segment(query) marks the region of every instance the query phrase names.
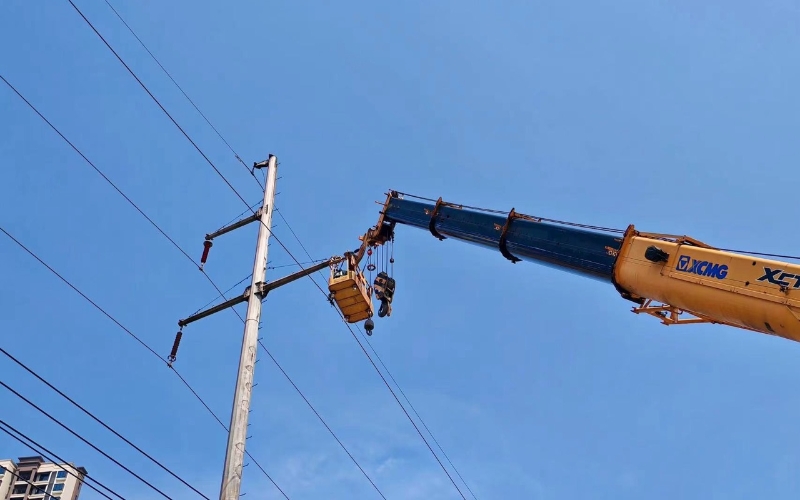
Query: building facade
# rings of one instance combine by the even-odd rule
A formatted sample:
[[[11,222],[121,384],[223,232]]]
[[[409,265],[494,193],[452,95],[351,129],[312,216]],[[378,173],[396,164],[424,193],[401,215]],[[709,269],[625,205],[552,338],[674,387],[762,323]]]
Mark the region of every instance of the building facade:
[[[83,480],[87,472],[83,467],[76,467],[72,464],[58,464],[46,462],[39,456],[21,457],[15,462],[11,460],[0,460],[0,500],[78,500]]]

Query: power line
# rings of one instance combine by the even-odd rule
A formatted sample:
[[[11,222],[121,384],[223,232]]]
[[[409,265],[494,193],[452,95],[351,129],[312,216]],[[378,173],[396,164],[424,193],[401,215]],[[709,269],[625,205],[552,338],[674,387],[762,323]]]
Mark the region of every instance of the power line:
[[[250,206],[243,197],[199,147],[158,100],[121,57],[106,40],[76,5],[72,0],[67,0],[75,10],[83,19],[108,48],[142,87],[152,99],[194,147],[219,176],[245,205]]]
[[[473,498],[477,499],[474,493],[464,479],[426,424],[389,370],[369,340],[365,338],[368,345],[387,373],[424,427],[456,473],[469,491]],[[310,254],[281,212],[277,211],[279,215],[302,248],[308,257],[311,258]],[[364,336],[362,331],[362,338]]]
[[[136,80],[160,108],[176,126],[197,150],[228,186],[253,214],[256,214],[252,208],[212,162],[163,106],[119,55],[75,4],[72,0],[67,0],[89,26]],[[276,235],[272,232],[272,228],[266,228],[272,237],[291,255],[287,248]],[[317,283],[317,286],[324,295],[324,292]],[[294,259],[303,270],[305,269]],[[264,225],[263,221],[259,222]]]
[[[120,328],[131,336],[148,350],[152,354],[167,365],[169,367],[168,361],[138,337],[109,313],[70,282],[2,227],[0,225],[0,231],[8,237],[15,243],[61,280],[113,322]],[[171,369],[182,382],[221,425],[227,432],[227,428],[224,424],[197,392],[174,367],[170,367]],[[271,476],[261,467],[250,453],[246,452],[247,454],[271,482],[283,495],[288,500],[290,499],[277,484]]]
[[[466,498],[459,487],[437,455],[406,409],[369,354],[358,339],[349,323],[347,323],[341,312],[335,307],[338,314],[371,363],[398,404],[426,445],[462,498],[466,500]],[[287,253],[296,263],[302,270],[305,270],[299,261],[277,237],[273,233],[272,235]],[[327,299],[327,295],[321,287],[313,278],[313,276],[308,275],[312,282]],[[261,225],[267,226],[262,222]]]
[[[282,264],[283,265],[269,266],[268,265],[267,269],[271,270],[289,267],[293,267],[299,264]],[[314,260],[307,261],[300,263],[300,265],[316,264],[324,261],[328,259],[316,259]]]
[[[289,230],[303,250],[310,260],[312,259],[311,255],[296,233],[286,219],[283,214],[280,210],[276,210],[279,216],[284,222]]]
[[[66,141],[67,141],[70,146],[77,152],[108,182],[131,204],[136,208],[139,213],[147,219],[155,228],[175,246],[178,250],[194,264],[199,268],[201,267],[196,263],[192,257],[191,257],[164,231],[148,216],[128,197],[104,174],[76,147],[54,126],[40,113],[38,111],[31,103],[24,98],[24,96],[15,89],[8,81],[3,78],[4,82],[16,92],[19,97],[20,97],[44,120]],[[128,70],[153,99],[159,106],[164,112],[173,122],[186,137],[212,166],[228,185],[237,195],[247,206],[248,208],[247,210],[253,211],[253,206],[247,204],[247,203],[231,184],[225,178],[213,164],[192,140],[184,131],[180,126],[153,95],[141,81],[116,52],[110,45],[95,28],[92,24],[83,14],[74,3],[70,0],[68,0],[73,7],[89,25],[101,39],[120,61]],[[224,298],[226,292],[222,292],[204,271],[204,274],[215,288],[216,288],[220,295],[219,296]],[[267,473],[264,470],[248,452],[248,455],[265,474]],[[14,240],[14,241],[22,246],[21,244],[8,233],[4,229],[0,228],[3,232]],[[288,250],[279,239],[278,237],[272,234],[279,243],[288,253]],[[72,288],[78,291],[85,298],[88,300],[102,311],[102,309],[80,292],[74,287]],[[281,370],[289,380],[291,384],[297,388],[293,381],[288,376],[281,367]],[[160,355],[156,353],[140,340],[140,342],[151,350],[151,352],[163,360]],[[211,412],[215,419],[227,429],[219,418],[212,412]],[[198,399],[200,399],[199,395],[190,387],[189,388]],[[207,410],[211,411],[210,409],[201,399],[201,403],[205,406]],[[286,497],[286,494],[273,482],[273,483]],[[54,272],[57,276],[61,277],[60,275],[53,270],[47,266],[50,270]],[[181,379],[188,387],[188,383],[179,375]],[[32,255],[38,259],[43,264],[45,263],[39,259],[29,251],[28,252]],[[356,465],[364,472],[360,465],[356,461]],[[234,310],[238,317],[239,315],[240,320],[244,321],[238,313]],[[103,311],[107,316],[113,320],[113,318],[109,315]],[[377,488],[369,477],[367,476],[371,483]],[[108,4],[111,9],[117,11],[109,4]],[[124,23],[124,21],[118,13],[117,14]],[[315,411],[312,405],[312,409],[316,414],[316,409]],[[284,266],[277,266],[274,268],[281,267],[286,267]],[[271,354],[270,353],[270,357],[275,361]],[[269,232],[272,233],[271,228],[267,228],[271,231]],[[69,284],[65,279],[61,279]],[[118,325],[122,327],[122,325],[117,322]],[[323,419],[323,424],[327,426]],[[236,157],[241,161],[237,154]],[[209,125],[213,127],[209,121]],[[298,264],[302,269],[302,265]],[[130,331],[127,332],[133,335]],[[349,450],[347,455],[350,455]],[[308,402],[307,398],[306,400],[307,404]],[[347,451],[346,447],[344,451]],[[315,262],[320,262],[318,261],[312,261]],[[221,139],[223,137],[220,135]],[[242,282],[240,280],[239,284]],[[384,495],[381,493],[382,497]],[[136,36],[135,34],[134,32],[134,36]],[[235,152],[234,150],[234,154],[236,154]],[[258,182],[257,177],[256,180]],[[334,437],[336,437],[335,435],[334,433]],[[319,416],[319,414],[316,415]],[[152,52],[151,55],[152,57]],[[223,140],[224,142],[224,137]],[[263,348],[263,343],[262,346]],[[177,370],[176,373],[177,375]],[[302,397],[302,392],[301,395]],[[352,459],[352,454],[351,457]],[[126,24],[127,27],[127,23]],[[226,142],[227,145],[227,141]],[[279,366],[280,369],[280,365]],[[305,400],[305,396],[304,397]],[[337,439],[338,442],[338,438]],[[380,494],[380,490],[379,491]]]
[[[198,268],[221,295],[220,290],[213,281],[195,260],[171,237],[128,196],[98,167],[51,122],[12,84],[0,74],[0,79],[21,99],[54,131],[105,180],[110,185],[141,215],[163,236],[184,256]]]
[[[231,291],[238,286],[242,284],[252,276],[252,273],[251,273],[223,292],[220,292],[219,295],[201,307],[196,310],[193,315],[205,309],[221,298],[226,299],[225,295]]]
[[[2,232],[15,243],[45,267],[53,274],[75,291],[118,326],[121,328],[144,347],[154,355],[166,363],[168,361],[163,358],[141,339],[123,325],[100,306],[71,283],[54,269],[51,267],[0,225],[0,232]]]
[[[235,222],[239,219],[249,211],[251,211],[258,205],[263,203],[263,199],[259,199],[258,201],[253,204],[249,205],[246,209],[227,223],[220,227],[219,230]]]
[[[263,343],[259,340],[260,345],[291,384],[329,432],[343,449],[374,488],[384,500],[386,500],[385,496],[363,468],[322,417],[310,402],[299,388],[292,380],[273,356]]]
[[[386,386],[418,433],[462,498],[466,500],[466,498],[459,487],[424,436],[396,394],[358,338],[353,331],[352,327],[346,321],[343,315],[338,308],[334,308],[360,347],[383,381]],[[274,237],[278,242],[299,267],[304,270],[299,261],[277,237]],[[312,282],[327,299],[328,296],[312,276],[308,275]],[[262,225],[266,226],[262,221]]]
[[[353,337],[359,345],[366,356],[377,372],[392,395],[400,406],[402,410],[419,434],[432,454],[454,486],[463,499],[466,500],[466,498],[457,484],[441,461],[436,453],[428,442],[428,441],[418,427],[394,391],[391,386],[383,375],[380,370],[364,347],[360,340],[358,339],[349,323],[348,324],[343,315],[339,309],[334,307],[334,308],[350,332]],[[323,294],[327,297],[327,296],[317,282],[309,275],[312,281]],[[294,231],[292,231],[296,238],[303,248],[307,255],[308,252],[302,244]],[[292,259],[300,265],[299,263],[292,253],[287,250],[286,251]],[[288,227],[291,228],[287,220],[281,215],[282,218]],[[419,421],[422,421],[421,417]],[[433,437],[432,433],[430,437]],[[428,430],[429,434],[431,432]],[[468,490],[470,488],[467,486]],[[387,371],[388,374],[388,368]],[[399,390],[399,384],[398,387]]]
[[[86,486],[95,491],[107,499],[112,500],[107,494],[101,491],[88,482],[89,479],[114,495],[123,500],[122,496],[96,479],[92,478],[87,474],[83,480],[71,471],[48,456],[48,453],[63,464],[68,462],[32,439],[3,420],[0,420],[0,430],[30,449],[39,456],[52,463],[79,481],[83,482]],[[23,442],[23,438],[29,442],[30,443]],[[15,436],[12,431],[21,437]],[[10,429],[10,431],[2,427]],[[30,482],[26,480],[30,485]]]
[[[39,112],[37,108],[30,103],[16,88],[1,75],[0,78],[35,112],[63,139],[88,163],[121,195],[143,216],[166,238],[188,259],[199,268],[200,268],[199,264],[184,250],[140,208],[123,192],[92,162],[47,119],[44,115]],[[150,347],[129,330],[126,328],[94,302],[76,288],[53,269],[45,263],[23,245],[0,226],[0,230],[4,233],[24,249],[63,281],[81,295],[85,299],[91,303],[119,326],[122,328],[156,356],[163,360],[163,358],[159,355]],[[302,270],[304,269],[302,265],[293,255],[278,237],[272,232],[271,228],[267,228],[271,234]],[[203,270],[203,273],[213,286],[216,288],[220,295],[224,297],[224,293],[220,289]],[[327,296],[317,282],[310,276],[309,276],[313,282],[323,295]],[[252,211],[251,207],[244,199],[239,196],[248,208],[248,209]],[[279,214],[286,224],[285,217],[279,212]],[[290,228],[290,231],[297,237],[296,233]],[[237,315],[243,321],[238,312],[234,310]],[[198,398],[199,396],[193,389],[192,391]],[[204,402],[204,406],[208,409],[208,407]],[[67,0],[73,5],[71,0]],[[102,37],[98,32],[98,36]],[[277,488],[277,484],[273,483]],[[80,13],[76,6],[75,8]],[[228,185],[233,189],[233,186]],[[311,258],[310,253],[308,258]],[[263,222],[260,223],[264,226]],[[85,21],[89,22],[88,19]],[[308,254],[307,249],[306,252]]]
[[[386,497],[347,448],[341,441],[303,393],[288,374],[278,362],[265,345],[259,340],[259,344],[278,368],[284,376],[295,389],[314,413],[359,469],[384,500],[386,500]],[[231,288],[234,288],[252,275],[249,275]],[[227,430],[228,428],[217,418],[218,422]],[[224,299],[224,293],[220,296]],[[240,320],[244,322],[240,315]],[[284,266],[274,266],[277,267],[286,267]],[[207,306],[205,306],[199,309],[203,309]],[[211,302],[217,301],[215,299]],[[256,463],[257,466],[261,467]]]
[[[142,40],[109,1],[104,1],[125,26],[134,37],[172,82],[190,103],[228,148],[235,157],[246,169],[253,177],[263,190],[264,186],[258,179],[250,168],[246,165],[242,159],[220,132],[187,94]]]
[[[209,498],[157,460],[148,454],[119,433],[71,398],[64,393],[4,349],[0,346],[0,352],[10,359],[19,366],[39,380],[83,412],[146,457],[172,476],[201,496],[207,500],[211,500]]]
[[[73,2],[72,0],[67,0],[91,28],[128,71],[137,81],[154,101],[178,128],[183,134],[218,174],[228,186],[249,209],[251,207],[245,200],[201,150],[191,138],[167,111],[144,84],[142,82],[93,25]],[[304,269],[301,264],[294,257],[288,249],[272,231],[271,228],[266,228],[269,232],[284,249],[297,263],[304,271]],[[447,471],[441,463],[433,450],[420,431],[420,435],[434,454],[437,460],[450,478],[456,488],[463,497],[459,488],[452,479]],[[322,289],[311,276],[309,276],[323,295],[327,296]],[[403,406],[387,382],[387,386],[402,407]],[[380,371],[374,363],[371,358],[369,358],[382,378]],[[409,416],[404,407],[403,410],[411,420],[410,414]],[[419,431],[412,419],[413,426]],[[369,354],[364,350],[365,354],[369,357]],[[266,226],[262,220],[261,224]]]
[[[17,473],[10,470],[8,470],[9,473],[16,478],[17,481],[21,481],[20,480],[25,482],[29,485],[33,487],[34,491],[37,489],[37,486],[32,482],[28,479],[23,478]],[[1,428],[0,429],[1,430],[7,434],[11,435],[11,437],[16,437],[12,435],[6,430]],[[17,440],[19,441],[18,437]],[[24,441],[23,444],[25,444]]]
[[[375,349],[366,337],[359,327],[357,327],[361,335],[370,347],[370,349],[375,355],[386,372],[397,387],[403,397],[408,403],[410,407],[421,423],[458,476],[474,499],[477,500],[476,496],[461,474],[451,460],[432,432],[428,427],[424,421],[391,373]]]
[[[221,290],[213,280],[187,252],[172,238],[129,197],[115,184],[92,162],[82,152],[29,101],[9,82],[0,74],[1,79],[43,120],[64,140],[129,203],[147,220],[183,255],[200,270],[212,286],[216,289],[220,296],[224,298],[225,294]],[[166,360],[103,309],[64,278],[9,233],[0,226],[0,230],[43,265],[120,327],[128,333],[153,354],[168,365],[188,389],[223,427],[227,432],[227,428],[200,396],[175,368],[169,364]],[[259,463],[250,452],[245,452],[248,456],[266,476],[270,481],[281,493],[288,500],[288,496]],[[240,320],[244,321],[238,311],[231,309]]]
[[[378,493],[386,500],[386,497],[359,463],[330,427],[301,390],[276,359],[260,339],[258,342],[273,362],[310,408],[325,427],[347,454]],[[249,275],[231,288],[234,288],[251,276]],[[199,308],[203,310],[206,306]],[[284,266],[275,266],[279,268]],[[245,321],[240,317],[243,323]],[[224,298],[224,294],[220,295]],[[218,419],[221,424],[223,423]]]
[[[146,219],[166,238],[182,253],[189,259],[194,260],[183,249],[134,202],[90,160],[52,123],[13,85],[0,73],[0,79],[21,99],[54,131],[104,179],[108,183]]]
[[[102,450],[69,427],[18,392],[0,380],[0,384],[16,396],[21,399],[77,438],[132,475],[165,498],[172,500],[169,496],[155,486],[139,475]]]
[[[194,314],[208,307],[221,298],[226,299],[225,295],[230,292],[238,286],[239,286],[252,276],[252,272],[245,277],[240,280],[235,284],[230,287],[223,292],[220,292],[215,298],[211,300],[201,307],[196,310]],[[274,270],[283,268],[296,266],[296,264],[282,264],[284,265],[269,266],[265,269]],[[315,264],[323,261],[327,259],[319,259],[305,262],[301,264]]]
[[[337,312],[348,329],[361,348],[364,353],[379,375],[409,420],[420,436],[458,492],[462,499],[466,500],[466,498],[457,484],[435,452],[400,400],[367,351],[352,329],[351,325],[347,323],[341,312],[336,308]]]

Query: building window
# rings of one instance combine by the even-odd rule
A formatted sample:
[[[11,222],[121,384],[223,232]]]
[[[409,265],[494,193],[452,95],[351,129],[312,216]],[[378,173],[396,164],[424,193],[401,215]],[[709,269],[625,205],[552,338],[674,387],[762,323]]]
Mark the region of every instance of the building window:
[[[58,492],[63,491],[65,485],[63,484],[65,483],[58,483],[60,484],[55,484],[52,491],[54,492]]]
[[[58,479],[64,479],[67,477],[67,473],[65,470],[61,470],[57,472],[56,477]]]
[[[15,486],[12,492],[12,494],[23,494],[23,495],[27,492],[28,486],[27,484],[23,485],[19,485]]]
[[[0,466],[0,475],[4,475],[7,471],[8,470],[4,468],[6,467]]]
[[[23,471],[25,472],[20,472],[18,475],[18,481],[25,481],[30,480],[31,476],[31,471]]]
[[[37,474],[34,482],[46,482],[49,480],[51,472],[45,472]]]

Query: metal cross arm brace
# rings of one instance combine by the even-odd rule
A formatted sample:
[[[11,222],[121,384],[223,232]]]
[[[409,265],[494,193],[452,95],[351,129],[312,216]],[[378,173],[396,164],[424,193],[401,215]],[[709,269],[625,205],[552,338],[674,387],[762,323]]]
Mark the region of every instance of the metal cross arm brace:
[[[271,282],[260,282],[256,284],[256,294],[262,301],[270,291],[314,273],[326,267],[335,265],[344,260],[344,257],[339,256],[335,256],[300,271]],[[184,319],[179,320],[178,324],[181,329],[189,324],[234,306],[248,301],[253,292],[249,285],[242,294],[227,300],[222,303],[192,315]],[[174,362],[177,352],[177,348],[181,334],[179,330],[173,350],[169,358],[171,362]]]
[[[207,261],[208,256],[210,249],[213,245],[212,239],[247,225],[251,223],[260,221],[264,211],[263,207],[257,210],[254,214],[231,224],[223,227],[216,231],[205,236],[204,247],[200,262],[200,269],[202,270]]]
[[[263,212],[263,208],[260,208],[252,215],[227,226],[223,227],[216,231],[205,236],[205,240],[210,241],[217,237],[227,233],[251,223],[259,221]]]

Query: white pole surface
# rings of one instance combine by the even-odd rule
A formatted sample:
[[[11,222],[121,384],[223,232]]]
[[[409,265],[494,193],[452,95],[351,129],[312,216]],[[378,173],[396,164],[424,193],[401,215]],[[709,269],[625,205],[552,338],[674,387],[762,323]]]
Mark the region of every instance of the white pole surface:
[[[255,363],[257,350],[262,297],[256,293],[258,283],[266,282],[266,267],[277,176],[277,157],[271,154],[268,159],[266,184],[264,194],[263,209],[260,221],[249,299],[231,418],[224,470],[220,493],[220,500],[239,500],[251,397]]]

